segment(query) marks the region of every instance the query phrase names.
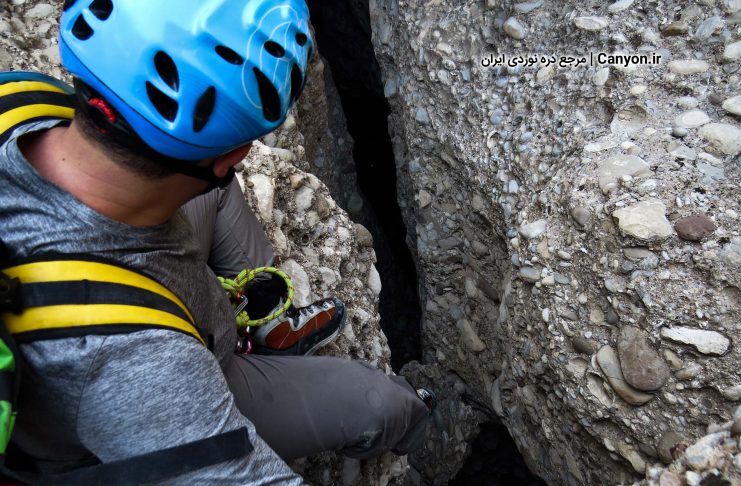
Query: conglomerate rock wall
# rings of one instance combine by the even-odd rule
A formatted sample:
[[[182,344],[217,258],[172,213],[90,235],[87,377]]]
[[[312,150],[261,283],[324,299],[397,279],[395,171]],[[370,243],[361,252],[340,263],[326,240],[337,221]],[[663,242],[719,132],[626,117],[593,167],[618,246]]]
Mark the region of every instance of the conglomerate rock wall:
[[[445,390],[449,402],[426,450],[409,461],[428,481],[449,479],[468,452],[460,421],[477,408],[504,421],[532,470],[552,484],[614,484],[661,477],[654,465],[679,459],[683,448],[708,432],[717,434],[698,446],[699,453],[672,472],[678,481],[696,485],[714,470],[734,484],[739,482],[738,429],[730,439],[731,419],[741,397],[741,225],[740,154],[741,150],[741,3],[737,0],[583,2],[539,0],[517,3],[506,0],[370,0],[375,50],[383,71],[386,95],[393,108],[389,129],[395,143],[400,195],[424,288],[423,363],[407,372],[432,379],[452,374],[462,382]],[[599,57],[599,53],[646,56],[643,64]]]

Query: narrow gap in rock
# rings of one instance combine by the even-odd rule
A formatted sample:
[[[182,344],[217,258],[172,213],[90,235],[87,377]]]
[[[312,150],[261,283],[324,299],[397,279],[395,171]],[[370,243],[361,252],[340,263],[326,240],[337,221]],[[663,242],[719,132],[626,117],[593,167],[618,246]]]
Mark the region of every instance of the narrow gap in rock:
[[[545,486],[545,482],[529,470],[505,426],[497,422],[493,421],[480,424],[480,433],[472,444],[472,453],[456,476],[448,484],[452,486],[463,486],[483,484],[494,486],[506,486],[510,485],[527,486]]]
[[[398,201],[396,167],[387,121],[389,108],[383,92],[380,70],[373,50],[367,0],[316,0],[309,3],[319,50],[330,67],[347,121],[348,131],[354,140],[353,154],[359,191],[362,197],[364,210],[358,214],[350,211],[352,217],[371,231],[378,261],[376,265],[382,282],[379,307],[382,329],[387,338],[392,356],[392,367],[396,372],[407,362],[419,359],[421,355],[420,332],[421,313],[416,266],[407,243],[407,232]]]

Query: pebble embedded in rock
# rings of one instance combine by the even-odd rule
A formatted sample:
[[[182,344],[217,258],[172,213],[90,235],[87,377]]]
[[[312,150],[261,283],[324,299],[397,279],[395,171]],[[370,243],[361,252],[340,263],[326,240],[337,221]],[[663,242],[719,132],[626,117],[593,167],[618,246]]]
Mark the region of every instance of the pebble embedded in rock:
[[[686,444],[686,439],[675,431],[669,430],[662,435],[657,446],[657,452],[660,458],[665,464],[669,464],[674,461],[674,455],[675,447],[680,444]]]
[[[741,385],[736,385],[723,389],[721,392],[724,397],[728,400],[733,401],[737,401],[741,400]]]
[[[372,235],[368,229],[364,226],[360,224],[356,223],[355,225],[356,239],[359,245],[363,247],[373,247],[373,239]]]
[[[682,138],[688,135],[689,132],[688,132],[687,128],[678,126],[675,126],[672,131],[672,136],[679,138]]]
[[[478,353],[486,349],[486,346],[473,329],[469,321],[465,319],[460,319],[456,322],[456,326],[459,330],[461,334],[461,340],[468,350],[473,353]]]
[[[533,267],[526,266],[521,268],[519,272],[519,277],[528,282],[534,283],[539,281],[541,277],[541,272]]]
[[[741,153],[741,128],[725,123],[710,123],[700,128],[698,134],[707,141],[715,148],[719,150],[725,154],[735,156]]]
[[[621,368],[626,381],[632,386],[642,391],[654,391],[662,387],[667,381],[670,375],[669,368],[658,353],[651,347],[648,341],[648,335],[640,329],[633,326],[626,326],[620,329],[618,344],[618,352]]]
[[[689,29],[688,25],[683,21],[674,21],[667,25],[662,28],[661,31],[664,36],[678,36],[683,35],[687,33]]]
[[[538,220],[531,223],[526,224],[522,224],[519,229],[519,233],[525,238],[529,240],[537,238],[545,232],[547,228],[547,220]]]
[[[647,394],[633,388],[626,382],[622,372],[618,355],[611,346],[605,344],[597,353],[596,357],[598,365],[607,378],[609,383],[615,391],[622,399],[631,404],[637,406],[643,405],[652,399],[653,395]]]
[[[673,229],[665,215],[666,207],[660,200],[654,199],[649,199],[615,211],[613,212],[613,216],[618,219],[618,225],[620,230],[625,234],[642,240],[649,241],[659,240],[667,238],[673,234]]]
[[[619,0],[608,6],[608,11],[611,13],[617,13],[625,10],[629,8],[634,2],[634,0]]]
[[[728,112],[734,115],[741,116],[741,95],[739,95],[726,99],[722,104],[722,108]]]
[[[422,107],[418,107],[415,113],[415,120],[421,124],[426,125],[430,123],[430,120],[429,115],[426,109]]]
[[[378,297],[382,289],[382,285],[380,277],[375,265],[371,265],[371,267],[367,277],[367,281],[368,287],[371,291],[374,297]]]
[[[741,41],[736,41],[726,46],[723,53],[723,58],[728,61],[733,61],[741,59]]]
[[[574,19],[574,23],[578,28],[589,31],[598,31],[603,29],[609,26],[609,20],[603,17],[591,16],[582,16]]]
[[[288,259],[278,267],[289,275],[290,275],[294,288],[294,303],[297,308],[308,306],[314,301],[308,276],[305,270],[299,263],[292,259]]]
[[[700,214],[687,216],[679,219],[675,222],[675,230],[680,238],[689,241],[699,241],[713,234],[716,229],[716,225],[710,217]]]
[[[698,60],[673,60],[668,63],[669,70],[677,74],[682,74],[684,75],[702,73],[706,72],[710,67],[706,61]]]
[[[274,193],[273,181],[268,175],[257,173],[248,177],[247,180],[251,185],[251,190],[255,197],[257,202],[258,210],[259,214],[263,221],[270,222],[273,220]]]
[[[741,417],[738,417],[733,423],[731,429],[731,436],[733,437],[737,437],[741,436]]]
[[[676,342],[692,346],[699,352],[703,354],[720,356],[726,353],[730,346],[730,340],[725,336],[719,332],[699,329],[682,326],[675,326],[673,327],[664,327],[661,331],[661,336],[666,339]]]
[[[576,351],[584,354],[591,355],[595,353],[597,349],[597,346],[595,342],[591,340],[577,336],[577,337],[572,338],[572,343]]]
[[[617,189],[619,180],[625,176],[637,177],[650,175],[651,171],[649,166],[642,158],[631,155],[619,155],[603,162],[599,165],[597,170],[599,186],[603,194],[607,194],[611,191]]]
[[[710,122],[710,118],[704,111],[697,109],[692,109],[677,116],[674,121],[674,125],[689,128],[697,128]]]
[[[525,14],[530,12],[536,9],[541,7],[544,3],[541,1],[532,1],[528,2],[518,3],[514,5],[514,9],[519,13]]]
[[[721,26],[723,22],[721,18],[717,16],[713,16],[705,20],[699,24],[694,34],[694,38],[699,41],[703,41],[707,39],[714,33],[717,28]]]
[[[582,228],[586,228],[589,224],[592,216],[590,211],[586,208],[582,207],[576,207],[571,210],[571,216]]]
[[[721,445],[723,441],[729,434],[728,432],[718,432],[720,433],[710,434],[701,438],[696,442],[688,447],[684,453],[684,459],[689,466],[698,472],[707,469],[715,467],[718,461],[723,456],[723,452]]]
[[[26,12],[25,17],[28,19],[40,19],[49,17],[54,14],[54,7],[47,3],[39,3],[34,6]]]
[[[527,31],[524,25],[514,17],[509,17],[503,25],[504,31],[511,37],[517,40],[521,40],[525,38],[527,34]]]

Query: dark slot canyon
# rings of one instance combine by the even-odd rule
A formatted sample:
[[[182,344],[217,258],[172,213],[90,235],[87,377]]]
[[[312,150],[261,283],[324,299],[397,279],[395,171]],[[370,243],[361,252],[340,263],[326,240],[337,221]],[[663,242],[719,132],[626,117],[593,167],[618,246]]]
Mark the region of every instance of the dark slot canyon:
[[[353,154],[358,187],[365,210],[352,216],[371,231],[378,261],[376,265],[382,282],[379,307],[382,329],[387,338],[391,352],[393,369],[397,371],[407,362],[421,359],[420,329],[421,311],[416,267],[407,243],[407,232],[398,203],[396,165],[387,123],[389,108],[383,93],[380,71],[371,42],[371,31],[367,1],[323,0],[309,3],[319,51],[330,67],[346,117],[348,130],[354,141]]]
[[[329,67],[341,101],[349,132],[354,142],[353,155],[358,188],[363,200],[364,210],[351,216],[371,231],[378,260],[377,265],[383,287],[380,296],[381,327],[387,338],[392,355],[392,367],[397,372],[406,363],[421,359],[422,353],[420,325],[422,316],[417,269],[408,245],[407,232],[398,200],[396,164],[388,124],[390,109],[384,94],[380,70],[371,41],[372,34],[367,0],[322,0],[309,3],[319,51]],[[530,472],[506,428],[498,422],[481,423],[480,432],[472,447],[472,454],[451,484],[540,485],[545,484]]]

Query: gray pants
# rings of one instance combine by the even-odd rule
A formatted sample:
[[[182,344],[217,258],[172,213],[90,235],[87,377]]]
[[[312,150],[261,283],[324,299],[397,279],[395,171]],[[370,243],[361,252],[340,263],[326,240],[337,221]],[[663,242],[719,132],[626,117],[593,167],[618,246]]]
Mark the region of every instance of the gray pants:
[[[402,454],[413,451],[422,445],[429,414],[427,407],[417,396],[415,391],[404,378],[387,375],[358,361],[327,357],[234,356],[224,371],[239,410],[253,422],[260,436],[286,461],[328,450],[337,450],[350,457],[361,459],[378,455],[389,450]],[[203,256],[217,275],[232,276],[246,267],[252,268],[272,262],[274,252],[260,224],[246,203],[237,182],[233,182],[228,188],[214,190],[187,203],[183,208],[202,243]]]

